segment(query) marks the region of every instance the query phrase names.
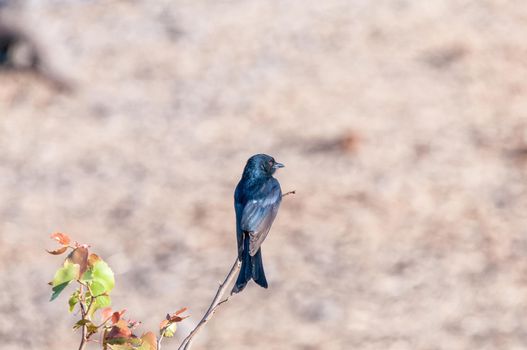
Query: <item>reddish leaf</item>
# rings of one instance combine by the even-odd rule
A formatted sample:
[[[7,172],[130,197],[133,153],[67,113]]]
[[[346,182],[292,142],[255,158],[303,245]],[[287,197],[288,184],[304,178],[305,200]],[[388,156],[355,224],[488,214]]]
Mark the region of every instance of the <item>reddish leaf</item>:
[[[187,310],[187,308],[185,307],[175,312],[173,315],[167,314],[165,320],[161,321],[160,326],[160,332],[163,333],[169,332],[169,328],[172,327],[171,333],[172,335],[164,335],[167,336],[172,336],[176,329],[175,327],[175,323],[180,322],[185,319],[189,317],[188,315],[186,316],[178,316]]]
[[[56,232],[58,233],[54,233],[49,237],[56,240],[59,244],[64,245],[68,245],[70,242],[71,241],[69,236],[66,234]]]
[[[174,315],[178,315],[186,311],[187,311],[188,308],[187,307],[183,307],[183,308],[175,312]]]
[[[186,318],[190,317],[188,316],[183,317],[177,316],[175,316],[175,315],[171,317],[169,321],[173,323],[176,322],[180,322]]]
[[[115,324],[120,320],[122,316],[126,311],[126,309],[124,309],[119,312],[117,312],[117,311],[112,314],[112,318],[111,319],[113,324]]]
[[[49,254],[56,255],[60,255],[62,254],[67,250],[68,246],[62,246],[62,247],[55,250],[49,251],[50,250],[46,250]]]
[[[108,319],[113,315],[113,311],[111,307],[107,307],[107,308],[102,309],[101,314],[101,319],[104,321]]]
[[[107,339],[124,338],[129,338],[133,335],[126,321],[124,320],[119,320],[111,329],[109,333],[108,333],[106,337]]]
[[[72,263],[77,264],[80,266],[79,277],[83,275],[86,270],[88,266],[88,249],[84,247],[79,247],[75,249],[68,255],[67,259],[72,262]]]
[[[186,311],[187,311],[187,308],[185,307],[177,311],[172,315],[167,315],[167,319],[170,323],[179,322],[189,317],[189,315],[185,316],[178,316],[181,314]]]

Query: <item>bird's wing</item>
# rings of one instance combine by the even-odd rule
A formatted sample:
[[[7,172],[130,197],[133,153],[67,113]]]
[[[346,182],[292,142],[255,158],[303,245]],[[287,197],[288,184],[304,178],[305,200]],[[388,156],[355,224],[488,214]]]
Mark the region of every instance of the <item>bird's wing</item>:
[[[243,236],[244,234],[242,229],[241,228],[241,219],[243,212],[243,205],[235,200],[236,225],[237,241],[238,253],[238,257],[241,261],[243,250]]]
[[[257,196],[256,199],[249,199],[244,207],[241,220],[241,227],[244,232],[248,232],[250,237],[249,252],[250,256],[254,256],[260,247],[261,244],[265,239],[276,216],[281,200],[281,190],[278,182],[273,178],[274,181],[269,181],[263,185],[259,192],[264,195],[260,196]]]

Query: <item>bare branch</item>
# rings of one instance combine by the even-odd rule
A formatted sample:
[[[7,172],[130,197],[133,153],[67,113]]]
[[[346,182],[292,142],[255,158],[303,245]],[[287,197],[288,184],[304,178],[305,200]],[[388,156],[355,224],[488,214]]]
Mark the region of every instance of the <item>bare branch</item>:
[[[221,300],[227,289],[227,288],[231,283],[240,269],[241,263],[237,258],[234,264],[225,279],[223,283],[221,283],[215,296],[212,302],[207,311],[201,320],[198,324],[183,341],[177,350],[186,350],[190,349],[193,338],[198,332],[212,317],[215,312],[219,306],[225,303],[229,300],[230,296],[222,300]]]

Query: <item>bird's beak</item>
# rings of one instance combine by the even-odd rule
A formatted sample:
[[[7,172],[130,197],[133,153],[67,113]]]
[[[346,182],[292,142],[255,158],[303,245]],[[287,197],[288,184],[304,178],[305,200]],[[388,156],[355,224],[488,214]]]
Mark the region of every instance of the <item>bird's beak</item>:
[[[273,168],[277,169],[278,168],[282,168],[286,166],[281,163],[276,162],[273,166]]]

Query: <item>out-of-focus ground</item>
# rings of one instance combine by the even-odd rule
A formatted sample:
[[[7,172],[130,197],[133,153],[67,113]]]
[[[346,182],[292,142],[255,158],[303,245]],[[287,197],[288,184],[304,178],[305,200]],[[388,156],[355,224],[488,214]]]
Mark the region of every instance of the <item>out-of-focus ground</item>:
[[[55,247],[48,234],[59,230],[90,244],[116,271],[117,286],[113,294],[114,308],[128,307],[128,315],[144,322],[143,329],[154,329],[166,313],[188,305],[192,317],[181,324],[176,337],[182,338],[200,318],[236,256],[232,194],[247,158],[254,153],[267,152],[288,166],[276,174],[284,191],[296,189],[298,194],[286,198],[262,252],[270,286],[267,291],[252,284],[223,307],[197,337],[192,349],[527,349],[527,40],[527,7],[522,1],[366,1],[360,0],[304,1],[127,1],[23,1],[9,14],[38,40],[49,63],[76,83],[74,93],[54,91],[46,82],[29,74],[0,72],[0,345],[2,349],[75,349],[80,334],[70,331],[75,318],[67,313],[66,294],[50,304],[48,282],[63,258],[46,255],[43,249]],[[178,340],[167,340],[163,349],[177,349]]]

